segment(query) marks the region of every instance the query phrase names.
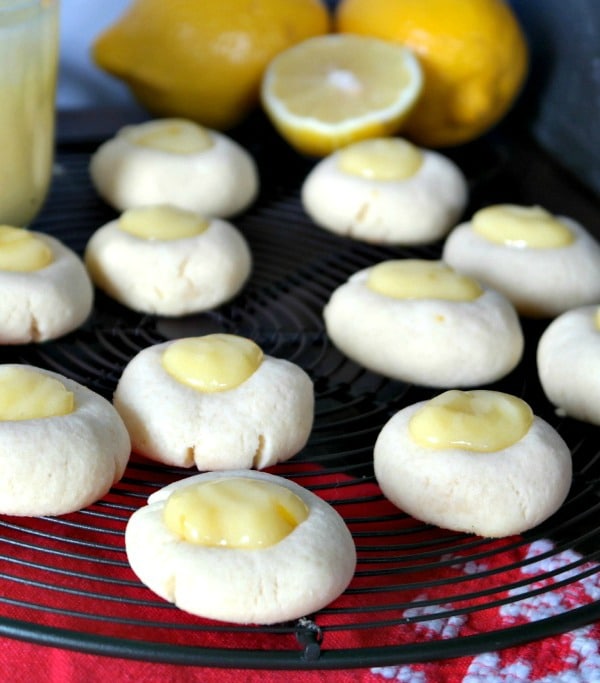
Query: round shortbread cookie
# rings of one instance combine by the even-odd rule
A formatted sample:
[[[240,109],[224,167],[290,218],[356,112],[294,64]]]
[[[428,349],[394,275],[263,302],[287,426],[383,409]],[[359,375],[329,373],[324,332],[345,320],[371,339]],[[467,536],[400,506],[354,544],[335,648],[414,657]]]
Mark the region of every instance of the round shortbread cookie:
[[[181,382],[169,373],[162,364],[163,354],[177,339],[143,349],[125,367],[114,394],[114,404],[121,415],[130,433],[133,450],[146,457],[166,464],[187,467],[197,466],[198,470],[218,470],[251,468],[262,469],[290,458],[305,446],[312,428],[314,416],[314,389],[311,379],[299,366],[287,360],[264,356],[258,368],[238,386],[224,391],[205,393]]]
[[[476,386],[495,381],[512,371],[520,360],[524,346],[524,338],[518,317],[512,305],[502,294],[484,288],[482,296],[470,301],[456,301],[440,299],[399,299],[373,291],[366,284],[372,268],[366,268],[356,273],[334,291],[323,312],[327,333],[334,345],[348,357],[362,366],[386,377],[425,386],[442,387],[457,387]]]
[[[25,344],[33,342],[42,342],[58,338],[80,327],[91,313],[94,293],[93,286],[84,264],[77,254],[57,239],[40,232],[28,231],[52,251],[52,262],[40,269],[30,271],[0,270],[0,344]]]
[[[600,301],[600,245],[584,227],[573,219],[563,216],[556,216],[575,237],[572,243],[562,247],[546,248],[530,248],[516,245],[510,246],[492,242],[474,231],[470,221],[456,227],[448,236],[444,246],[442,258],[453,267],[477,279],[483,284],[501,292],[511,300],[521,315],[540,318],[557,316],[568,309]]]
[[[249,277],[252,264],[251,252],[244,237],[233,225],[223,219],[212,218],[207,229],[199,235],[178,239],[145,239],[120,229],[120,220],[112,221],[97,230],[88,241],[85,252],[85,263],[95,284],[108,295],[124,305],[136,311],[167,316],[180,316],[210,310],[233,298],[241,289]]]
[[[600,426],[600,344],[599,309],[597,305],[590,305],[565,312],[551,322],[540,338],[537,351],[537,363],[540,382],[548,400],[567,415]]]
[[[422,163],[414,175],[400,180],[386,180],[349,173],[340,168],[339,159],[344,150],[340,150],[320,161],[307,176],[301,190],[302,203],[305,211],[317,225],[331,232],[370,243],[403,245],[424,244],[439,240],[454,226],[464,210],[468,196],[467,182],[461,170],[448,158],[434,151],[421,150]]]
[[[259,187],[259,178],[256,163],[248,151],[229,137],[217,131],[202,128],[189,121],[177,119],[160,119],[135,125],[125,126],[112,138],[103,143],[92,156],[90,163],[90,173],[94,186],[102,198],[117,210],[156,204],[169,204],[210,216],[228,217],[243,211],[255,200]],[[210,145],[197,151],[175,150],[140,141],[151,139],[155,134],[169,129],[177,134],[197,136],[195,131],[210,138]]]
[[[306,489],[284,478],[253,471],[233,471],[226,473],[205,473],[174,483],[151,495],[146,506],[133,513],[127,525],[125,538],[128,561],[139,579],[155,593],[185,611],[202,617],[237,623],[271,624],[296,619],[309,614],[329,604],[343,592],[352,579],[356,564],[356,552],[353,540],[342,518],[329,504]],[[170,529],[164,521],[164,510],[170,496],[183,487],[223,479],[241,478],[270,483],[286,488],[301,499],[307,508],[308,516],[281,540],[270,546],[250,549],[231,547],[211,547],[184,540]]]
[[[572,478],[572,463],[569,449],[556,430],[536,415],[525,436],[508,447],[493,452],[477,452],[461,448],[437,450],[419,445],[409,432],[409,423],[414,414],[428,402],[423,401],[400,410],[384,426],[377,439],[374,451],[375,476],[384,495],[400,509],[417,519],[440,527],[487,537],[501,537],[520,533],[541,523],[560,508],[568,493]]]
[[[61,515],[82,509],[103,497],[123,475],[130,456],[130,440],[122,420],[110,402],[84,386],[59,374],[39,368],[8,364],[0,366],[0,380],[14,368],[23,368],[55,379],[74,395],[74,411],[64,415],[27,419],[0,420],[0,454],[2,477],[0,481],[0,510],[1,514],[25,516]]]

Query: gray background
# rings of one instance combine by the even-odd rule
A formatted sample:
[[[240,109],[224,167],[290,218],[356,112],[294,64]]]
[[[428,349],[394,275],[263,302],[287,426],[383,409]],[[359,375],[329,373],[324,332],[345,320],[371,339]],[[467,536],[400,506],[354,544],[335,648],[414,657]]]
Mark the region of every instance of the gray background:
[[[527,121],[535,139],[558,160],[560,164],[574,173],[600,196],[600,0],[513,0],[513,4],[527,33],[532,57],[531,69],[526,87],[511,119]]]

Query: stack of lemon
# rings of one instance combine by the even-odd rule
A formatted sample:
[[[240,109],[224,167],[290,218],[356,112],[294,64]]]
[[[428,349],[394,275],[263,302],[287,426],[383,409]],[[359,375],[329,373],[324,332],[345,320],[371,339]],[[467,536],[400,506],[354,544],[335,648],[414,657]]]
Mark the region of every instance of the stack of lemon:
[[[187,117],[213,128],[227,129],[242,121],[260,101],[278,131],[301,152],[321,156],[351,141],[400,132],[422,146],[438,147],[460,144],[480,136],[500,120],[514,102],[525,80],[528,58],[526,39],[510,7],[502,0],[340,0],[332,13],[321,0],[225,0],[216,3],[176,0],[134,0],[126,13],[95,42],[94,56],[99,66],[127,82],[140,102],[156,115]]]

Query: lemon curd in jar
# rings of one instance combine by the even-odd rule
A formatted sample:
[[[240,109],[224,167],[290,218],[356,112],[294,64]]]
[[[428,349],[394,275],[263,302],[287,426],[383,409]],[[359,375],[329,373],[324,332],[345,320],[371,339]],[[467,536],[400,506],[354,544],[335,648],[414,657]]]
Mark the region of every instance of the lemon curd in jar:
[[[3,157],[0,166],[0,222],[17,226],[27,226],[38,213],[44,201],[50,184],[54,145],[55,98],[58,55],[58,0],[0,0],[0,149]]]

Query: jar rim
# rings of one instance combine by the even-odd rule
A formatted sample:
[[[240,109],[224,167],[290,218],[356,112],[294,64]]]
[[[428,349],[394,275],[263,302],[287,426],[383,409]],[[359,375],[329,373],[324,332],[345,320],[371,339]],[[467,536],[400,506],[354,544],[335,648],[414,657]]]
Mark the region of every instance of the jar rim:
[[[0,0],[0,12],[16,11],[28,9],[37,5],[38,6],[43,9],[58,4],[59,0]]]
[[[19,25],[37,16],[42,16],[48,13],[58,13],[60,0],[0,0],[0,26],[5,27],[9,27],[13,25]]]

